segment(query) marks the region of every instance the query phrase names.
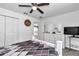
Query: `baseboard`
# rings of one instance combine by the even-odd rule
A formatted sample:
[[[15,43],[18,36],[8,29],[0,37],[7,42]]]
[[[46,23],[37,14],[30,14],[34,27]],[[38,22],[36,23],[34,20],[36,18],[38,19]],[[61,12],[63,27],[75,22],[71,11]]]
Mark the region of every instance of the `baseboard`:
[[[79,51],[79,48],[74,47],[68,48],[70,47],[64,47],[66,48],[74,50]]]

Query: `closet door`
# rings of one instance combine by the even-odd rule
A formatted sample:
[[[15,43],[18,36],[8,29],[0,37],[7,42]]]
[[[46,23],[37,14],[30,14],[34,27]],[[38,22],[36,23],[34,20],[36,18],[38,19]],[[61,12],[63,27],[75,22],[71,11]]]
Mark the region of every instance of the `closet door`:
[[[19,20],[18,19],[6,17],[6,45],[10,45],[18,42],[19,40]]]
[[[2,16],[0,16],[0,47],[4,46],[4,17]]]

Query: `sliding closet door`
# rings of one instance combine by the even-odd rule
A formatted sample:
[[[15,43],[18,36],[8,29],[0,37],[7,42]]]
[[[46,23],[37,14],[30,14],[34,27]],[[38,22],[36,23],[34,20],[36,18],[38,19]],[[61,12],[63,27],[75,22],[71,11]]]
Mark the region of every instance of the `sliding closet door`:
[[[19,19],[12,18],[6,17],[6,45],[10,45],[18,42],[19,40]]]
[[[0,16],[0,47],[4,46],[4,17],[2,16]]]

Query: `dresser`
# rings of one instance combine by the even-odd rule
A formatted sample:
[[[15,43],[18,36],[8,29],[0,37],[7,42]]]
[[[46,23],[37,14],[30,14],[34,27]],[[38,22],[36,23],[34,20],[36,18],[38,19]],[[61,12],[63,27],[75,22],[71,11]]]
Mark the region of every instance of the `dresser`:
[[[46,41],[50,43],[55,44],[57,40],[58,41],[62,41],[63,39],[62,38],[62,34],[57,34],[47,33],[42,34],[44,35],[44,41]]]

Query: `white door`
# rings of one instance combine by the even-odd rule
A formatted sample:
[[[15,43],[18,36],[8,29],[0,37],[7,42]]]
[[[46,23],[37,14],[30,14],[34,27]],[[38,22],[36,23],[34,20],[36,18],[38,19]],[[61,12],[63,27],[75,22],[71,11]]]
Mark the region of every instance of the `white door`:
[[[38,36],[38,32],[39,28],[37,27],[39,27],[38,24],[39,23],[34,23],[34,39],[39,39]]]
[[[19,41],[19,19],[12,18],[6,17],[6,46],[9,45],[16,43]]]
[[[2,16],[0,16],[0,47],[4,46],[4,17]]]

